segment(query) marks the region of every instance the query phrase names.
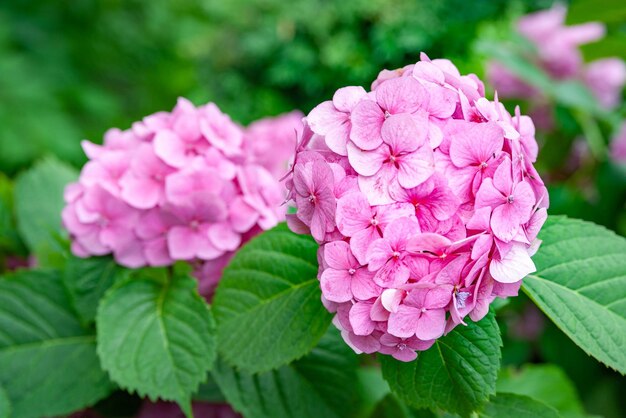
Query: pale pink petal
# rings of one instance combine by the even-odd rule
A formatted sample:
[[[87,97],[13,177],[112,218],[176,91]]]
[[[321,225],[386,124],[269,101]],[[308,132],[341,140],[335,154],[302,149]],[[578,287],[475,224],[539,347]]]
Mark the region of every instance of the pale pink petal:
[[[142,209],[149,209],[157,205],[163,199],[164,189],[162,184],[148,178],[137,178],[134,174],[129,172],[120,179],[121,192],[121,196],[124,201],[137,208]]]
[[[363,336],[371,334],[375,328],[375,322],[371,320],[370,316],[370,312],[372,307],[372,303],[366,303],[358,302],[352,306],[349,312],[349,318],[350,324],[353,330],[354,334]]]
[[[411,188],[417,186],[427,180],[435,171],[435,165],[432,151],[428,146],[424,146],[416,151],[405,155],[398,159],[399,170],[398,171],[398,181],[401,186],[405,188]]]
[[[208,237],[214,247],[220,250],[227,251],[234,251],[241,245],[241,235],[235,231],[229,223],[225,222],[222,222],[211,225],[208,229]]]
[[[370,226],[372,217],[371,208],[365,196],[357,191],[344,196],[337,201],[337,209],[336,213],[337,219],[337,226],[340,231],[347,236],[351,236],[356,233]]]
[[[358,268],[352,277],[351,288],[352,293],[357,300],[368,300],[372,298],[378,297],[382,289],[373,282],[374,273],[370,272],[365,268]]]
[[[356,172],[364,176],[371,176],[377,173],[381,168],[390,155],[389,147],[384,144],[373,150],[368,151],[362,150],[350,142],[347,147],[348,160]]]
[[[332,268],[328,268],[323,271],[320,280],[320,286],[325,298],[331,301],[340,303],[342,302],[346,302],[352,299],[351,284],[351,278],[349,274],[346,270],[336,270]]]
[[[506,203],[506,197],[495,187],[491,178],[486,178],[481,185],[476,195],[476,208],[488,207],[495,208],[501,205]]]
[[[348,115],[345,113],[337,110],[332,101],[325,101],[314,108],[307,117],[307,121],[310,128],[316,133],[320,135],[326,135],[328,131],[344,123],[348,120]]]
[[[421,314],[416,326],[415,334],[419,339],[426,340],[436,339],[442,336],[445,330],[446,320],[446,314],[444,309],[434,309],[432,310],[427,310]]]
[[[395,153],[406,152],[410,152],[415,150],[424,144],[428,132],[426,128],[427,124],[427,116],[424,112],[420,112],[416,118],[421,121],[420,127],[417,122],[410,114],[404,114],[392,115],[386,119],[382,126],[381,135],[384,142],[388,144]]]
[[[427,93],[422,85],[414,77],[401,77],[384,81],[376,90],[376,99],[382,108],[391,114],[406,113],[413,113],[427,105],[428,101]]]
[[[388,333],[394,336],[402,338],[408,338],[415,335],[418,325],[418,321],[421,315],[421,311],[416,308],[404,305],[400,305],[396,312],[392,312],[389,317],[388,324]]]
[[[177,134],[169,130],[162,130],[157,133],[154,138],[154,150],[157,156],[170,165],[174,167],[184,167],[189,159],[186,154],[186,145]]]
[[[452,130],[449,134],[453,136],[450,148],[450,157],[454,165],[461,168],[470,165],[477,165],[481,163],[486,162],[496,153],[502,149],[504,138],[501,128],[496,123],[475,123],[458,121],[456,124],[450,124]]]
[[[197,240],[196,235],[186,227],[180,226],[173,226],[170,230],[167,235],[168,250],[173,259],[188,260],[195,257],[197,250]]]
[[[354,109],[351,115],[352,127],[350,137],[352,142],[361,149],[366,150],[373,150],[382,144],[382,140],[380,131],[385,120],[384,112],[377,103],[371,100],[362,100]]]
[[[392,166],[385,164],[375,175],[367,177],[363,176],[359,176],[358,183],[361,190],[367,197],[368,201],[371,205],[385,205],[395,203],[389,193],[389,187],[393,181],[397,181],[395,178],[397,171]]]
[[[324,259],[328,266],[334,269],[343,270],[348,270],[357,265],[355,260],[350,251],[350,247],[348,243],[344,241],[334,241],[327,243],[324,247]]]
[[[359,102],[359,101],[365,97],[367,93],[363,87],[359,86],[350,86],[338,89],[333,96],[333,103],[335,107],[339,110],[343,112],[351,112]]]
[[[491,263],[489,271],[495,280],[502,283],[513,283],[522,279],[527,275],[536,271],[536,268],[533,262],[523,244],[518,244],[513,246],[503,259],[499,260],[494,258]]]

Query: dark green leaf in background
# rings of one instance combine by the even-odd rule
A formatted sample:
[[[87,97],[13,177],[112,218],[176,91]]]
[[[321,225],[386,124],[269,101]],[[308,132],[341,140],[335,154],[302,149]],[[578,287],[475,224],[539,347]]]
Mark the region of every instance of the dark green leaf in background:
[[[144,278],[133,278],[118,284],[105,295],[98,309],[97,316],[98,353],[104,367],[114,381],[124,388],[155,400],[159,398],[178,402],[183,410],[189,413],[191,396],[205,378],[215,359],[214,322],[209,307],[197,292],[197,280],[184,276],[176,276],[165,282]]]
[[[219,360],[212,373],[229,403],[247,418],[348,418],[354,416],[358,411],[359,394],[357,377],[358,357],[344,342],[336,329],[331,328],[314,349],[306,356],[292,363],[271,371],[255,374],[239,371]]]
[[[584,411],[575,388],[573,384],[562,370],[558,366],[547,364],[528,364],[517,370],[511,367],[501,370],[497,383],[497,392],[502,392],[528,396],[543,403],[554,408],[560,412],[569,412],[582,414]]]
[[[106,374],[101,368],[96,352],[95,336],[83,329],[71,308],[59,273],[52,271],[24,271],[0,279],[0,386],[4,388],[11,402],[13,418],[49,416],[65,414],[90,405],[107,396],[113,388]]]
[[[30,169],[19,175],[15,183],[15,207],[19,232],[32,253],[47,253],[60,250],[58,237],[65,235],[62,231],[61,212],[64,206],[63,194],[66,184],[77,179],[77,173],[74,169],[52,157],[48,157],[36,164]]]
[[[507,393],[499,393],[492,398],[478,414],[479,418],[504,418],[508,417],[513,418],[560,418],[559,413],[553,408],[539,401],[527,396]]]
[[[429,410],[416,410],[411,408],[398,399],[394,394],[388,394],[377,404],[375,409],[370,416],[370,418],[436,418],[435,414]]]
[[[466,416],[480,407],[496,391],[496,380],[501,358],[500,349],[502,342],[493,311],[490,311],[487,316],[477,323],[469,322],[467,327],[458,326],[446,336],[440,339],[428,350],[419,354],[417,360],[406,363],[398,361],[389,356],[381,356],[383,375],[399,399],[416,408],[440,409]]]
[[[538,237],[544,241],[533,259],[537,267],[537,272],[525,278],[522,288],[545,314],[579,346],[589,354],[613,369],[626,373],[626,290],[626,239],[600,226],[591,223],[559,216],[550,218]]]
[[[317,277],[317,245],[311,237],[294,234],[283,224],[254,238],[239,251],[225,270],[214,299],[213,306],[218,326],[218,342],[220,355],[226,362],[251,372],[265,371],[285,364],[306,354],[317,342],[325,332],[331,320],[331,316],[320,302],[321,294]]]

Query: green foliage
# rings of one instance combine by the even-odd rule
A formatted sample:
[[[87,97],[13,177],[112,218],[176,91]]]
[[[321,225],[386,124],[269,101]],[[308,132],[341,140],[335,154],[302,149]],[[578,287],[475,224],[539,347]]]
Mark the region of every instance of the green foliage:
[[[387,356],[381,356],[383,375],[398,398],[410,405],[419,408],[441,409],[465,416],[480,407],[496,391],[496,380],[500,362],[500,348],[502,342],[493,311],[490,311],[486,317],[477,323],[469,322],[467,327],[459,326],[444,337],[436,341],[432,348],[420,354],[415,362],[404,363]]]
[[[383,379],[381,368],[376,366],[367,366],[361,367],[357,370],[360,392],[360,397],[363,401],[361,405],[362,416],[369,416],[380,401],[381,402],[390,392],[389,384]]]
[[[382,68],[397,68],[417,59],[421,50],[434,57],[464,57],[481,20],[498,18],[507,7],[507,0],[417,2],[410,0],[369,0],[345,1],[297,0],[289,2],[278,0],[244,0],[199,2],[195,0],[113,1],[96,0],[52,5],[46,0],[0,2],[0,102],[6,111],[0,112],[0,170],[13,173],[43,155],[53,153],[75,165],[85,161],[78,143],[83,137],[99,143],[106,128],[116,126],[125,129],[133,121],[153,112],[172,108],[178,96],[186,96],[198,103],[214,100],[237,120],[246,123],[261,117],[298,108],[308,111],[319,102],[329,99],[338,87],[348,85],[369,85]]]
[[[257,374],[252,374],[232,368],[222,361],[218,361],[212,373],[229,403],[247,418],[348,418],[355,415],[359,402],[356,371],[358,366],[357,356],[343,341],[336,329],[331,328],[314,349],[306,356],[294,362],[277,369]]]
[[[66,185],[77,178],[77,174],[75,170],[54,158],[50,157],[39,162],[29,170],[21,174],[15,182],[15,206],[18,228],[21,235],[31,252],[37,255],[42,254],[55,250],[59,251],[59,238],[63,233],[60,214],[64,206],[63,192]]]
[[[2,268],[2,254],[14,254],[25,255],[26,251],[17,231],[14,209],[13,189],[13,185],[7,177],[0,173],[0,272]]]
[[[551,407],[541,402],[523,395],[504,393],[498,393],[497,396],[493,397],[478,414],[479,418],[499,418],[504,417],[527,418],[560,418],[559,413]]]
[[[509,368],[501,370],[497,383],[497,392],[510,393],[527,396],[544,403],[563,413],[583,413],[583,408],[577,394],[574,386],[565,373],[558,367],[553,365],[547,364],[535,365],[529,364],[517,371],[513,368]]]
[[[578,24],[593,21],[607,23],[623,23],[626,19],[626,4],[620,0],[603,0],[600,8],[595,0],[577,0],[572,2],[567,15],[567,24]]]
[[[32,270],[0,278],[0,377],[0,387],[4,387],[12,406],[12,418],[62,415],[92,404],[108,395],[113,387],[100,366],[96,353],[95,336],[83,328],[72,311],[59,273],[52,271],[36,271]]]
[[[0,385],[0,418],[10,418],[11,412],[11,408],[10,401],[6,393],[2,387]]]
[[[98,308],[97,317],[98,352],[104,368],[115,382],[128,390],[153,399],[175,400],[188,415],[190,408],[191,395],[205,378],[215,359],[214,322],[209,307],[197,293],[197,282],[190,277],[175,276],[164,282],[138,277],[119,283],[106,293]]]
[[[412,409],[397,399],[395,395],[391,394],[388,394],[377,404],[375,409],[370,416],[370,418],[435,418],[435,414],[428,410],[416,410]]]
[[[253,239],[240,250],[225,270],[215,295],[213,307],[218,325],[218,342],[220,354],[226,362],[251,372],[260,372],[281,366],[306,354],[324,334],[331,320],[331,316],[320,302],[321,294],[317,277],[317,245],[311,237],[298,235],[291,232],[283,224]]]
[[[563,217],[551,217],[539,234],[543,242],[534,259],[538,271],[524,279],[523,289],[547,316],[578,345],[591,355],[613,369],[626,373],[626,288],[626,258],[626,240],[595,224]]]
[[[86,324],[94,321],[99,301],[110,287],[128,276],[129,271],[117,265],[112,257],[93,257],[84,259],[73,256],[70,256],[66,264],[63,276],[64,283],[69,293],[74,308],[80,317],[82,322]]]

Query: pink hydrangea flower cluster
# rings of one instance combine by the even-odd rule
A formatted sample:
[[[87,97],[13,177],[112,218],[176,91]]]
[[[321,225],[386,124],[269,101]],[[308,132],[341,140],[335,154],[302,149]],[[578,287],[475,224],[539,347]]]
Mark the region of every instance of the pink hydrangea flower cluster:
[[[110,129],[105,135],[103,146],[83,141],[83,148],[89,160],[82,170],[78,182],[69,185],[65,192],[66,205],[62,214],[63,222],[71,237],[73,254],[83,257],[112,254],[119,264],[133,268],[145,266],[167,266],[178,260],[186,260],[193,263],[201,277],[206,277],[208,281],[200,284],[209,290],[219,278],[222,269],[237,248],[254,234],[272,227],[284,219],[284,210],[280,205],[284,197],[277,173],[287,171],[289,157],[284,153],[267,153],[262,151],[271,147],[292,149],[303,116],[298,112],[254,123],[247,129],[235,123],[212,102],[198,108],[182,97],[171,113],[159,112],[133,124],[129,130]]]
[[[357,352],[389,354],[402,361],[410,361],[469,316],[475,322],[484,317],[494,298],[516,295],[523,278],[536,269],[530,257],[538,246],[537,235],[547,216],[548,196],[543,182],[533,166],[538,152],[532,119],[517,112],[511,117],[502,104],[485,99],[483,83],[474,75],[463,76],[449,60],[431,60],[423,54],[420,62],[395,71],[382,71],[369,92],[360,87],[339,88],[331,100],[320,104],[305,118],[305,130],[299,142],[292,172],[286,183],[297,211],[286,218],[293,231],[311,234],[320,245],[318,256],[320,264],[319,277],[325,305],[335,316],[334,321],[346,340]]]
[[[535,46],[537,55],[529,58],[556,80],[579,80],[591,90],[603,107],[612,108],[620,103],[622,90],[626,81],[626,65],[620,58],[609,58],[601,59],[585,64],[579,46],[602,39],[605,34],[604,24],[594,22],[570,26],[565,26],[566,7],[560,3],[550,9],[530,14],[520,19],[517,24],[517,30]],[[491,63],[488,72],[488,78],[501,97],[511,97],[541,100],[541,93],[521,80],[500,63]]]

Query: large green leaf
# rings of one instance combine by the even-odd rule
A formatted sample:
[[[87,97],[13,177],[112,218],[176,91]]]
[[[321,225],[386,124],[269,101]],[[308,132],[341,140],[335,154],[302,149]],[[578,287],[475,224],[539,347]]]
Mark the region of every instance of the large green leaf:
[[[561,330],[586,352],[608,366],[626,374],[626,288],[626,240],[603,227],[588,222],[560,217],[550,217],[539,235],[543,242],[538,252],[533,258],[537,267],[537,273],[525,277],[522,288]]]
[[[59,272],[24,271],[17,274],[0,278],[0,386],[4,387],[11,402],[14,418],[62,415],[92,404],[109,394],[112,386],[106,374],[101,368],[96,353],[95,336],[83,329],[72,311]]]
[[[212,366],[215,357],[214,324],[209,307],[197,292],[197,281],[187,276],[175,276],[169,280],[159,281],[147,278],[133,278],[117,284],[103,297],[97,312],[98,352],[103,366],[109,373],[112,379],[122,387],[153,399],[159,398],[178,402],[185,411],[189,413],[191,396],[206,377],[206,373]]]
[[[343,341],[337,331],[333,328],[321,339],[319,343],[307,356],[281,368],[258,374],[253,374],[230,367],[224,361],[219,361],[212,373],[229,403],[247,418],[346,418],[354,415],[358,410],[358,388],[356,383],[357,377],[358,358]]]
[[[71,255],[66,264],[64,275],[64,281],[69,293],[74,307],[84,323],[92,322],[95,319],[97,307],[100,300],[108,289],[115,283],[123,279],[128,275],[129,271],[117,265],[111,257],[95,257],[83,259]]]
[[[554,408],[560,412],[568,412],[582,414],[584,411],[575,387],[564,372],[558,366],[547,364],[534,365],[528,364],[518,370],[512,368],[508,368],[501,370],[497,383],[497,392],[502,392],[528,396],[543,403]]]
[[[18,176],[15,185],[15,203],[18,228],[26,244],[32,252],[49,252],[58,248],[58,237],[62,234],[61,213],[64,206],[63,192],[66,184],[76,179],[77,173],[73,168],[53,158],[49,157],[37,163],[29,170]]]
[[[467,327],[459,326],[444,337],[436,341],[430,349],[420,354],[415,361],[406,363],[398,361],[388,356],[381,356],[383,375],[388,382],[393,392],[402,400],[408,404],[418,408],[441,409],[459,414],[464,416],[479,408],[496,391],[496,379],[500,363],[502,339],[492,310],[486,317],[477,323],[469,322]]]
[[[251,372],[259,372],[278,367],[304,355],[313,347],[325,332],[331,320],[331,316],[320,302],[321,294],[317,278],[316,243],[308,236],[297,235],[289,231],[285,225],[280,225],[252,240],[240,250],[225,270],[214,299],[213,306],[218,326],[218,342],[220,355],[226,362]]]
[[[519,418],[560,418],[559,413],[553,408],[537,400],[524,395],[513,394],[509,393],[498,393],[497,396],[491,398],[491,399],[477,415],[481,418],[500,418],[504,417]]]

